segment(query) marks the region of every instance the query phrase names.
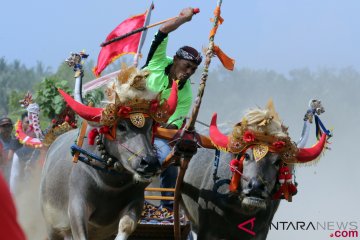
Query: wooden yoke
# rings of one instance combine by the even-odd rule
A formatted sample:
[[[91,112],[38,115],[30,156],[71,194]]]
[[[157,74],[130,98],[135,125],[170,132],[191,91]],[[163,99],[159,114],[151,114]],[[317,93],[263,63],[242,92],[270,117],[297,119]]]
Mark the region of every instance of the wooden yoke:
[[[159,138],[164,139],[169,141],[174,140],[178,137],[180,137],[180,135],[182,131],[182,129],[178,130],[179,129],[168,129],[160,127],[156,130],[155,136]],[[195,133],[195,137],[198,145],[201,147],[209,149],[216,149],[216,148],[212,143],[209,137],[198,133]]]
[[[179,129],[168,129],[160,127],[156,129],[155,135],[156,137],[170,141],[169,145],[174,146],[180,138],[180,137],[182,133],[183,129],[177,130]],[[183,135],[181,139],[185,139],[189,140],[196,141],[197,145],[204,148],[211,149],[216,149],[216,148],[212,143],[209,137],[195,132],[191,133],[184,134],[187,136]],[[166,169],[167,167],[175,162],[179,165],[180,165],[179,161],[181,156],[174,155],[174,152],[171,152],[165,159],[162,165],[162,169]]]

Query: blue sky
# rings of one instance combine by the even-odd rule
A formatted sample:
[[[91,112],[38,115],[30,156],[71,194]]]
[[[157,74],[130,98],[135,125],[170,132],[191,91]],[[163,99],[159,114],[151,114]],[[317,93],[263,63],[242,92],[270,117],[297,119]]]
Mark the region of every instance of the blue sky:
[[[352,66],[359,69],[360,58],[359,54],[360,30],[358,26],[360,19],[359,11],[360,2],[356,0],[293,0],[253,1],[223,0],[222,14],[225,20],[216,37],[216,43],[220,45],[224,51],[237,60],[236,68],[248,67],[256,69],[270,69],[285,73],[290,70],[296,68],[309,67],[313,69],[320,67],[329,67],[340,68],[348,66]],[[151,1],[107,0],[94,2],[81,0],[75,1],[66,0],[56,1],[36,0],[32,1],[3,1],[0,19],[1,42],[0,55],[10,61],[17,59],[28,66],[34,66],[37,60],[43,62],[45,66],[50,66],[54,69],[66,58],[71,51],[78,51],[84,49],[89,53],[91,58],[96,59],[100,49],[99,45],[113,28],[127,17],[143,12],[148,6]],[[194,17],[192,21],[171,34],[168,51],[168,55],[173,55],[177,48],[186,44],[199,49],[208,45],[207,35],[211,27],[209,19],[216,4],[215,0],[198,1],[192,0],[155,0],[155,8],[151,22],[156,22],[177,15],[181,9],[188,6],[201,8],[201,13]],[[146,56],[152,36],[157,28],[149,31],[142,53]]]

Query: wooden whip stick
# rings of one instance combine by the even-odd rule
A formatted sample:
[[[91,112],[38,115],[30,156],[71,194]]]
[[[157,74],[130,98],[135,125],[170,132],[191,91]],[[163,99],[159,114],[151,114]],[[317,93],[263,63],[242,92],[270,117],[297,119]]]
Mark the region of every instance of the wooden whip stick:
[[[104,42],[99,46],[104,47],[112,43],[123,39],[137,33],[144,31],[148,29],[162,24],[175,19],[179,17],[177,16],[152,24],[141,28],[139,28],[134,30],[123,35],[112,39],[106,42]],[[193,11],[194,14],[196,14],[200,12],[199,8],[194,8]]]

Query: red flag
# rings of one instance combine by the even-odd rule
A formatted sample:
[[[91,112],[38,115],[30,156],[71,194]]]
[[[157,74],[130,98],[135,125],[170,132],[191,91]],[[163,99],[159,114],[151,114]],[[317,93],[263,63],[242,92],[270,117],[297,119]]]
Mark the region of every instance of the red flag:
[[[136,54],[138,47],[140,39],[142,33],[139,32],[124,39],[120,41],[114,42],[102,48],[100,52],[98,57],[97,66],[93,69],[93,73],[98,77],[105,68],[111,63],[121,56],[125,54]],[[127,19],[121,23],[107,36],[106,41],[108,41],[112,39],[120,36],[144,26],[147,11],[145,13],[131,17]]]

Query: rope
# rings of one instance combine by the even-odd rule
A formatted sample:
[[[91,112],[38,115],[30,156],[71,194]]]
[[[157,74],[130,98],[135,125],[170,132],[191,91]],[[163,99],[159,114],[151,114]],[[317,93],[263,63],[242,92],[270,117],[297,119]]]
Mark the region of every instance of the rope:
[[[242,172],[239,171],[239,170],[232,166],[228,163],[226,163],[229,167],[235,171],[240,174],[243,179],[248,182],[249,180],[247,177],[243,176]]]
[[[124,144],[119,142],[121,141],[119,139],[118,141],[119,145],[126,149],[127,151],[133,154],[133,155],[128,158],[133,158],[133,156],[139,157],[141,158],[145,158],[145,156],[138,154],[140,153],[144,150],[143,148],[137,152],[137,153],[133,151],[128,147]]]
[[[139,151],[128,158],[127,161],[132,161],[130,160],[137,156],[140,156],[137,154],[139,154],[145,149],[143,148],[139,150]]]
[[[110,169],[109,169],[114,164],[109,164],[107,161],[97,155],[86,150],[75,144],[74,143],[71,147],[71,151],[73,156],[77,153],[85,155],[85,157],[79,155],[78,159],[82,162],[87,164],[97,170],[99,170],[104,171],[108,173],[114,173],[112,172],[120,173],[114,170]],[[126,161],[130,161],[134,156],[141,158],[145,158],[145,156],[139,154],[143,152],[144,148],[141,149],[137,152],[132,151],[131,149],[124,144],[119,142],[119,145],[123,147],[125,149],[132,154]],[[95,166],[97,165],[92,164],[92,160],[98,161],[104,165],[103,167]],[[119,162],[119,160],[118,160],[112,156],[108,156],[115,160],[117,160],[112,163]],[[103,138],[99,136],[99,139]]]

